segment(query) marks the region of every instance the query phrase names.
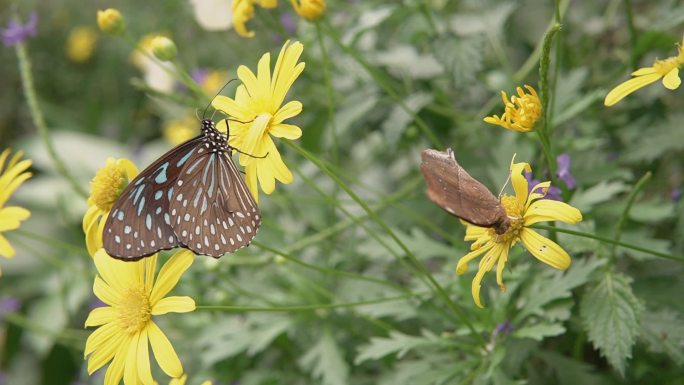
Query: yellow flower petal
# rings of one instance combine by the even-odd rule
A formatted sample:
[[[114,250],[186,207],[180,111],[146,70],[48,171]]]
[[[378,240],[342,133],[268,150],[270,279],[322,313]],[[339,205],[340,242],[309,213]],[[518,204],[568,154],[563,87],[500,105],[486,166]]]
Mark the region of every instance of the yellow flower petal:
[[[94,205],[90,205],[87,210],[85,214],[82,223],[83,232],[87,234],[87,230],[99,217],[102,214],[100,209]]]
[[[245,114],[245,108],[239,105],[232,99],[228,97],[221,95],[217,95],[212,102],[212,107],[217,110],[240,121],[247,122],[254,117],[249,114]],[[225,128],[226,122],[222,121],[217,124],[217,128],[222,132],[226,132]],[[223,125],[223,130],[220,126]]]
[[[293,175],[292,174],[283,161],[274,143],[271,138],[267,138],[263,140],[266,152],[270,155],[265,159],[263,163],[267,163],[268,167],[271,171],[274,177],[279,181],[284,184],[292,183],[293,179]]]
[[[116,304],[120,301],[120,297],[118,293],[109,286],[104,280],[97,276],[94,281],[93,291],[97,298],[104,302],[106,304],[111,306]]]
[[[25,220],[29,218],[31,214],[30,211],[24,208],[16,206],[10,206],[8,207],[0,208],[0,231],[12,230],[16,229],[20,226],[20,222]]]
[[[604,106],[612,106],[630,94],[639,89],[656,81],[661,78],[661,75],[657,73],[649,73],[651,74],[642,75],[628,80],[617,86],[607,94],[604,100]]]
[[[489,235],[487,228],[476,226],[468,223],[462,220],[459,221],[466,226],[466,230],[464,240],[466,241],[475,240]]]
[[[104,345],[111,346],[113,341],[115,343],[124,341],[120,338],[115,338],[122,330],[114,324],[107,324],[98,328],[87,338],[84,351],[84,357],[85,357],[97,350]]]
[[[285,120],[294,117],[301,113],[303,107],[301,102],[297,101],[290,101],[280,108],[275,114],[272,119],[273,124],[277,124],[281,123]]]
[[[159,365],[168,376],[176,378],[181,376],[183,373],[182,365],[173,347],[168,339],[154,322],[150,322],[148,327],[149,339],[154,356]]]
[[[254,161],[258,161],[262,159],[254,158],[254,156],[264,156],[265,154],[260,152],[258,147],[261,143],[262,140],[265,140],[267,128],[271,118],[271,116],[267,114],[259,114],[254,121],[246,135],[244,137],[243,147],[240,149],[243,153],[240,154],[239,159],[241,165],[245,166]]]
[[[150,296],[150,302],[153,307],[167,294],[176,286],[181,276],[191,265],[194,259],[194,254],[188,250],[185,249],[174,254],[163,266],[160,271],[155,285]]]
[[[196,308],[195,301],[191,297],[185,296],[170,296],[162,299],[153,306],[151,314],[154,315],[162,315],[171,312],[180,313],[184,313],[194,311]]]
[[[107,385],[118,385],[120,381],[123,376],[126,359],[126,353],[128,349],[131,342],[131,338],[127,336],[124,339],[119,348],[115,354],[111,364],[109,366],[105,375],[104,384]]]
[[[7,257],[5,258],[10,258],[14,257],[16,253],[14,249],[4,236],[0,233],[0,256]]]
[[[491,270],[498,259],[499,254],[501,251],[501,244],[497,244],[496,247],[492,247],[482,259],[480,262],[478,271],[473,279],[471,286],[471,290],[473,298],[475,303],[478,307],[483,308],[480,297],[481,283],[482,279],[486,273]]]
[[[112,322],[117,318],[118,314],[116,310],[111,307],[107,306],[99,307],[92,310],[89,314],[85,322],[85,327],[94,326],[98,326]]]
[[[505,290],[505,286],[503,282],[503,271],[509,255],[510,247],[506,246],[501,247],[500,254],[498,259],[496,275],[497,284],[499,285],[502,291]]]
[[[112,338],[113,334],[109,335],[105,341],[96,345],[91,343],[91,351],[95,351],[88,357],[87,368],[88,374],[90,375],[113,359],[115,354],[124,342],[124,340],[120,338]],[[116,329],[112,328],[112,332]],[[115,331],[120,332],[120,329]],[[90,338],[86,341],[89,342]]]
[[[148,336],[147,329],[143,329],[141,333],[138,341],[137,350],[137,356],[136,358],[138,367],[137,368],[137,375],[140,379],[144,385],[156,385],[152,376],[150,364],[148,341]]]
[[[238,67],[237,73],[238,77],[241,81],[245,92],[252,98],[256,98],[260,93],[258,90],[258,81],[256,75],[247,67],[243,65]],[[241,99],[235,99],[238,101]]]
[[[245,182],[253,197],[256,203],[258,204],[258,193],[257,170],[257,163],[255,162],[245,167]]]
[[[269,131],[270,134],[275,137],[288,139],[292,140],[300,138],[302,134],[302,129],[295,125],[285,124],[277,124],[273,125]]]
[[[511,182],[513,186],[518,204],[522,207],[524,207],[527,200],[528,194],[528,183],[527,179],[523,175],[523,171],[531,172],[531,168],[528,163],[516,163],[511,166],[510,172]]]
[[[124,292],[127,288],[132,287],[136,284],[142,282],[137,272],[140,264],[145,261],[129,262],[119,261],[107,255],[104,249],[99,249],[93,257],[99,276],[113,289],[118,292]]]
[[[128,350],[126,353],[126,360],[124,370],[124,374],[123,378],[126,385],[137,385],[140,383],[138,375],[138,345],[140,337],[140,333],[137,333],[132,336],[132,339],[128,346]]]
[[[287,93],[294,82],[305,68],[305,63],[297,63],[303,51],[303,46],[299,41],[291,44],[287,41],[282,48],[276,62],[274,69],[274,80],[271,91],[272,95],[273,105],[277,107],[281,105]]]
[[[265,53],[258,62],[257,67],[257,71],[256,78],[257,76],[256,88],[252,89],[247,87],[253,100],[260,102],[272,99],[269,93],[271,86],[270,54],[271,53]],[[271,102],[266,105],[261,105],[259,109],[272,114],[280,104],[273,105]]]
[[[570,266],[571,260],[569,256],[559,245],[529,228],[523,228],[521,235],[521,239],[527,250],[534,256],[541,261],[556,269],[565,270]]]
[[[582,215],[579,210],[563,202],[546,199],[542,199],[536,201],[531,204],[525,214],[525,226],[529,226],[535,223],[547,221],[560,221],[572,224],[580,222],[582,219]]]
[[[646,68],[641,68],[631,73],[632,76],[641,76],[651,74],[653,74],[657,72],[654,67],[644,67]]]
[[[674,68],[666,74],[662,81],[663,85],[668,89],[672,90],[676,89],[680,86],[681,82],[681,80],[678,74],[679,70],[678,68]]]
[[[492,249],[495,245],[497,244],[493,242],[489,242],[482,247],[472,251],[467,254],[459,259],[456,269],[456,274],[460,275],[464,274],[468,268],[468,263],[482,254]]]

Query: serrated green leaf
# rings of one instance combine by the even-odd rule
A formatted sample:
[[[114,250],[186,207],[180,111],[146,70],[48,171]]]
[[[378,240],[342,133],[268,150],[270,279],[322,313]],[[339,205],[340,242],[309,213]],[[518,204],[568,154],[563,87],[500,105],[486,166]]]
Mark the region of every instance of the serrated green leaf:
[[[633,294],[628,277],[611,273],[605,275],[601,282],[585,294],[580,305],[580,315],[589,339],[593,344],[608,361],[620,374],[624,376],[627,359],[631,358],[631,351],[639,331],[639,323],[642,307],[641,303]]]
[[[599,385],[607,383],[607,379],[599,375],[596,368],[586,363],[569,358],[555,352],[546,350],[538,353],[537,357],[548,364],[556,372],[556,376],[559,385],[574,385],[578,384],[587,385]]]
[[[451,80],[456,87],[469,83],[475,80],[477,75],[483,68],[483,48],[485,41],[483,35],[472,35],[474,36],[460,38],[456,39],[452,36],[443,37],[437,40],[433,43],[436,60],[441,63],[444,67]]]
[[[682,315],[670,310],[662,310],[658,311],[646,311],[642,316],[641,328],[642,332],[640,338],[646,343],[649,350],[653,352],[666,354],[678,365],[684,364],[684,350],[681,349],[684,344],[684,318]]]
[[[549,271],[546,278],[535,280],[526,293],[527,295],[518,314],[514,318],[514,324],[521,324],[526,317],[532,315],[544,315],[545,311],[545,306],[560,299],[569,298],[572,294],[571,290],[587,282],[594,271],[600,266],[605,265],[605,260],[595,259],[574,260],[571,266],[565,273],[558,271]]]
[[[376,360],[391,354],[396,354],[399,359],[409,351],[418,347],[434,345],[438,343],[439,338],[428,332],[424,332],[424,336],[418,337],[405,334],[398,331],[391,331],[389,337],[375,337],[371,338],[370,343],[362,346],[358,349],[358,353],[354,361],[355,364],[359,364],[369,360]]]
[[[516,338],[530,338],[535,340],[540,341],[547,337],[551,337],[556,336],[563,334],[566,330],[561,324],[557,323],[541,323],[535,325],[524,327],[514,331],[513,334]]]
[[[311,372],[313,378],[320,379],[323,385],[344,385],[348,383],[349,371],[349,367],[344,358],[343,353],[337,343],[332,337],[329,332],[324,332],[319,340],[298,362],[304,369]]]

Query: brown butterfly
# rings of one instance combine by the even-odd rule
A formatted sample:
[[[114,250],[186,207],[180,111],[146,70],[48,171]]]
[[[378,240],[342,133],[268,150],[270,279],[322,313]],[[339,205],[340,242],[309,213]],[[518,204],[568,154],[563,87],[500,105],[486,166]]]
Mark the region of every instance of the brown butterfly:
[[[422,152],[421,170],[428,185],[427,194],[431,200],[451,214],[460,218],[474,225],[493,228],[498,235],[506,232],[509,226],[509,219],[499,200],[480,182],[472,177],[456,162],[453,151],[449,148],[444,152],[432,149],[427,149]]]

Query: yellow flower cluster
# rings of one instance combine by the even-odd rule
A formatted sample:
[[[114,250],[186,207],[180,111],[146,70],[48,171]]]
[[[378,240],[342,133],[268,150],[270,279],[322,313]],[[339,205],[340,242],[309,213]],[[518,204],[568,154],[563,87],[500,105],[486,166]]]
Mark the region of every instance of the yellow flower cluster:
[[[10,158],[11,149],[5,149],[0,155],[0,256],[7,258],[11,258],[15,256],[16,251],[9,242],[1,233],[18,229],[20,226],[21,222],[29,218],[31,213],[27,209],[17,206],[5,206],[6,203],[12,195],[20,186],[23,183],[33,175],[28,170],[32,164],[32,160],[20,160],[23,155],[22,151],[17,152]]]
[[[233,0],[232,7],[233,22],[236,32],[243,37],[251,37],[256,36],[254,32],[247,29],[246,24],[254,17],[255,9],[255,5],[268,9],[277,7],[277,0]],[[291,0],[291,3],[296,13],[306,20],[314,21],[320,18],[325,11],[326,7],[325,0]]]

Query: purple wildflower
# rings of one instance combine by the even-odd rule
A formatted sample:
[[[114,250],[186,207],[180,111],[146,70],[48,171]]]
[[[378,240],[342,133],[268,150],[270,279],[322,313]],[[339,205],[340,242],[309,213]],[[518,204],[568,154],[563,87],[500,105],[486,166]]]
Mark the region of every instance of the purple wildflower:
[[[21,302],[15,298],[11,297],[5,297],[0,300],[0,320],[3,319],[5,314],[15,312],[19,310],[21,306]]]
[[[682,189],[679,187],[675,187],[671,192],[670,196],[672,201],[677,201],[681,198],[682,194]]]
[[[496,327],[492,333],[492,338],[496,338],[499,334],[508,334],[513,331],[513,327],[509,321],[504,321],[504,322],[496,326]]]
[[[24,42],[27,38],[36,36],[37,32],[37,23],[38,19],[37,15],[34,11],[30,16],[30,17],[27,23],[23,25],[13,20],[9,21],[7,28],[2,30],[2,38],[3,44],[7,47],[13,46]]]
[[[287,12],[283,12],[280,16],[280,21],[285,31],[292,35],[296,34],[297,26],[297,22],[292,13]]]
[[[564,153],[557,156],[557,165],[558,169],[556,175],[558,179],[564,181],[568,188],[572,189],[576,186],[576,182],[574,178],[570,172],[570,154]]]
[[[547,191],[543,199],[549,199],[558,201],[562,201],[561,195],[562,191],[561,189],[555,186],[550,186]],[[531,173],[524,173],[524,177],[528,180],[528,194],[533,192],[532,190],[536,185],[540,183],[540,181],[533,178]],[[542,193],[541,188],[537,188],[535,193]]]
[[[196,68],[192,70],[191,69],[190,77],[198,84],[202,84],[206,79],[210,71],[204,68]]]

